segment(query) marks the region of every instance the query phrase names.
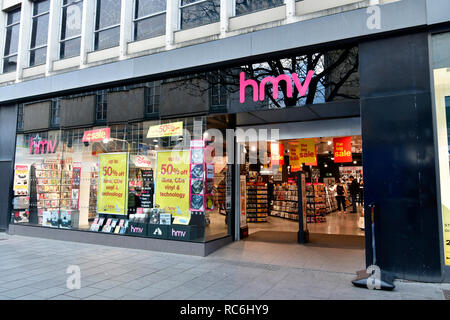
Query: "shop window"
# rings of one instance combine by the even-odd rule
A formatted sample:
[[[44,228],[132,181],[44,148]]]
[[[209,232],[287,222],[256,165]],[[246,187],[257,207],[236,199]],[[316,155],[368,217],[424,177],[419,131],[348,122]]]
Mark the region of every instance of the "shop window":
[[[151,118],[152,117],[159,117],[160,104],[161,88],[161,82],[159,81],[156,81],[148,83],[145,89],[145,106],[146,116]]]
[[[2,73],[14,72],[16,70],[17,64],[18,45],[19,37],[20,21],[21,7],[7,12],[7,23],[5,33],[6,34],[5,45],[3,55],[3,66]]]
[[[137,41],[162,35],[164,35],[166,31],[166,0],[135,0],[134,25],[134,40]]]
[[[257,11],[271,8],[279,6],[284,4],[284,0],[236,0],[235,6],[236,10],[236,16],[237,16]]]
[[[121,1],[113,0],[96,0],[96,12],[95,25],[94,40],[94,50],[100,50],[117,46],[119,45],[120,35],[121,4]]]
[[[23,131],[24,127],[24,106],[23,104],[19,104],[18,107],[18,112],[17,129],[19,131]]]
[[[41,65],[46,63],[47,49],[48,32],[49,20],[49,16],[50,0],[43,0],[39,1],[33,1],[32,18],[32,29],[30,47],[30,56],[29,65],[32,66]]]
[[[51,101],[50,110],[50,123],[51,127],[59,127],[60,125],[60,106],[59,99],[55,99]]]
[[[96,108],[95,113],[96,111],[95,119],[97,123],[103,123],[107,121],[107,90],[103,90],[96,93]]]
[[[82,16],[83,6],[83,0],[63,0],[62,5],[61,35],[60,36],[60,58],[62,59],[76,56],[80,55],[81,37]]]
[[[212,23],[220,21],[220,0],[181,0],[180,11],[180,15],[181,19],[180,28],[185,29],[196,27],[203,25]]]

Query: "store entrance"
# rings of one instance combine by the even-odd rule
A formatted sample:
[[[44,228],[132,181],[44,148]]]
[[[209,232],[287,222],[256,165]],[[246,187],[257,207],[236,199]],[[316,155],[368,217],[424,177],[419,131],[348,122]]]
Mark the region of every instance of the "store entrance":
[[[248,228],[248,236],[244,240],[280,243],[294,243],[298,242],[299,221],[305,214],[306,229],[309,235],[308,244],[324,244],[328,246],[364,248],[364,188],[362,156],[362,143],[361,134],[351,136],[338,136],[291,139],[255,143],[249,142],[244,143],[242,161],[245,157],[245,165],[241,165],[241,184],[245,183],[245,204],[241,206],[241,228]],[[242,208],[245,208],[245,219],[243,215]],[[304,182],[299,182],[303,174]],[[260,154],[267,154],[266,158]],[[244,197],[241,193],[242,202]]]

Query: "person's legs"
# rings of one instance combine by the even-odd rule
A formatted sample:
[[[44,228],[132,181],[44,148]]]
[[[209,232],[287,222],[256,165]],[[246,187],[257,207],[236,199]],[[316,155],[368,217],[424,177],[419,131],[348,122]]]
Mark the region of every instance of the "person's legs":
[[[356,213],[357,212],[356,201],[357,199],[356,194],[351,196],[352,200],[353,209],[352,213]]]
[[[338,196],[336,196],[336,199],[338,207],[338,211],[340,212],[341,210],[341,206],[340,197]]]

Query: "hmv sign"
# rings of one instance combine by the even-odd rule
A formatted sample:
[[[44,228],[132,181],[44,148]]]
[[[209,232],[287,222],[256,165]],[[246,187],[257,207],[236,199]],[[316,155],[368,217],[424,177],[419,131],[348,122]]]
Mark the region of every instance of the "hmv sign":
[[[291,75],[283,74],[276,77],[266,77],[261,80],[259,84],[256,80],[250,79],[246,79],[246,76],[244,72],[240,72],[240,103],[245,103],[246,95],[246,91],[245,93],[247,87],[252,87],[253,91],[253,102],[261,101],[265,101],[266,87],[267,84],[272,84],[273,98],[278,100],[279,96],[279,86],[282,81],[286,83],[286,93],[287,97],[291,98],[293,97],[294,85],[297,90],[300,96],[300,97],[305,96],[310,84],[311,80],[314,75],[314,71],[310,70],[307,75],[303,84],[301,82],[297,74],[293,72]]]
[[[51,154],[56,152],[56,149],[58,145],[58,140],[52,140],[36,139],[30,138],[30,154]]]

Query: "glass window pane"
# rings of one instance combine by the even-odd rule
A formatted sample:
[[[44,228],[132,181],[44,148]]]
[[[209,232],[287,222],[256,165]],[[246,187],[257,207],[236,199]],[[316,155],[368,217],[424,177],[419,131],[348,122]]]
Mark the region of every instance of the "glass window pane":
[[[3,73],[13,72],[16,70],[17,64],[17,55],[6,58],[3,61]]]
[[[74,39],[61,42],[60,47],[60,58],[66,58],[70,57],[79,56],[80,54],[81,38],[79,37]]]
[[[62,17],[62,21],[61,40],[72,37],[77,36],[81,34],[81,27],[83,3],[79,1],[78,3],[72,4],[68,6],[63,8]]]
[[[166,14],[163,14],[155,16],[146,19],[135,22],[135,41],[140,40],[158,36],[165,34],[166,24]]]
[[[17,53],[18,48],[19,32],[20,27],[19,25],[15,25],[7,28],[6,33],[5,47],[4,54],[6,56],[15,53]]]
[[[145,16],[156,13],[161,12],[166,10],[166,0],[136,0],[135,17],[136,18],[144,17]]]
[[[49,11],[50,0],[43,0],[41,1],[37,1],[33,2],[33,15],[36,15]]]
[[[117,27],[103,31],[97,32],[95,36],[95,50],[100,50],[112,47],[117,46],[119,45],[120,35],[120,27]]]
[[[240,15],[260,10],[262,10],[282,5],[284,4],[284,0],[236,0],[236,15]]]
[[[210,0],[186,7],[181,9],[181,28],[183,29],[195,27],[216,22],[220,20],[220,0]]]
[[[83,0],[63,0],[63,5],[71,4],[74,3],[83,2]]]
[[[44,64],[46,63],[46,55],[47,49],[46,47],[42,47],[44,48],[37,49],[30,51],[30,66],[32,66]]]
[[[10,25],[15,23],[19,23],[20,21],[20,16],[21,10],[19,7],[18,9],[10,11],[6,14],[8,14],[7,19],[7,24]]]
[[[97,0],[96,30],[102,29],[113,25],[120,24],[121,8],[121,1],[115,0]]]
[[[33,19],[32,33],[31,44],[31,48],[33,48],[37,46],[45,45],[47,42],[48,35],[48,31],[49,15],[47,14]]]

